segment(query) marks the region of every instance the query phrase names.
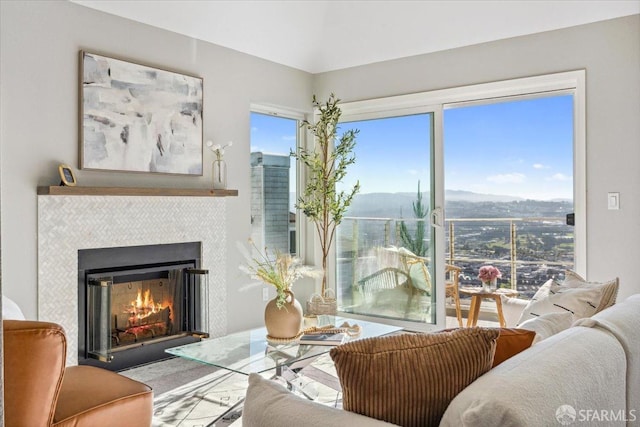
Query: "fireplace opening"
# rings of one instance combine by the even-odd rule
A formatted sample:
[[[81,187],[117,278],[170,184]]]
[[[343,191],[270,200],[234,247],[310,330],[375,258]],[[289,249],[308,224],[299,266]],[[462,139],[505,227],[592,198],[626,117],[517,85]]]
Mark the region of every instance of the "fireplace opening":
[[[196,341],[208,335],[208,271],[199,268],[199,244],[185,252],[179,243],[178,248],[173,245],[158,245],[139,247],[93,249],[85,251],[79,259],[79,321],[79,363],[104,367],[111,370],[119,370],[169,357],[163,350],[167,348]],[[161,262],[138,263],[142,260]]]

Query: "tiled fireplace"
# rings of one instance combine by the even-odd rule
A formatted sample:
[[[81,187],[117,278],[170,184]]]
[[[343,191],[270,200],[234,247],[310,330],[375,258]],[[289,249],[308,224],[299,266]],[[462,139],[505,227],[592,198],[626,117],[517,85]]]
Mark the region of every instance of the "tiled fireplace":
[[[79,323],[85,310],[80,307],[79,300],[87,300],[79,288],[78,251],[103,248],[128,248],[159,245],[194,243],[200,250],[198,265],[190,266],[185,265],[175,269],[194,268],[208,270],[208,294],[199,309],[208,305],[208,316],[198,317],[209,324],[201,326],[213,336],[223,335],[227,330],[226,287],[226,203],[224,198],[147,196],[141,197],[117,196],[63,196],[39,195],[38,201],[38,320],[55,322],[64,326],[67,336],[67,364],[74,365],[78,363],[80,353],[86,353],[86,329]],[[156,291],[159,299],[165,299],[162,294],[168,285],[169,269],[162,267],[161,272],[153,271],[156,263],[153,259],[148,262],[136,261],[129,266],[148,265],[140,271],[132,272],[133,276],[115,279],[123,288],[139,286],[141,290],[140,298],[144,300],[146,291]],[[116,340],[144,339],[144,334],[166,334],[165,328],[174,328],[168,320],[169,311],[166,305],[152,315],[152,319],[158,320],[153,328],[148,325],[137,331],[139,338],[132,338],[133,328]],[[131,320],[115,319],[111,316],[110,324],[118,326],[134,326]],[[117,290],[110,298],[129,298],[129,296],[118,296],[121,291]],[[94,278],[99,282],[101,276],[99,267]],[[108,250],[103,257],[112,256]]]
[[[112,370],[119,370],[167,358],[165,349],[197,341],[208,334],[208,293],[210,288],[207,269],[201,269],[200,255],[201,251],[199,242],[88,249],[78,250],[78,363],[96,366]]]

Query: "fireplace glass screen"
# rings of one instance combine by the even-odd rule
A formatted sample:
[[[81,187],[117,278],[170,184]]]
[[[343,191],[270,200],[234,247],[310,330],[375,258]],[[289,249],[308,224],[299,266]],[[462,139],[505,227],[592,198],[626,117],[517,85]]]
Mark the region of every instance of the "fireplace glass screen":
[[[206,335],[208,291],[207,271],[194,269],[191,265],[147,267],[138,271],[134,270],[106,273],[87,273],[87,353],[89,357],[108,362],[112,360],[118,352],[150,343],[195,333]]]

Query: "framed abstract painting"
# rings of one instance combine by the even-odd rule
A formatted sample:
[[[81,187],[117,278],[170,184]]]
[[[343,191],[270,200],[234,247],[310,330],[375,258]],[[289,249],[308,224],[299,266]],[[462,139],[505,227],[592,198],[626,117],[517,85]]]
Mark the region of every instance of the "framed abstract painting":
[[[203,175],[203,78],[169,71],[92,53],[81,51],[80,56],[80,169],[195,175]]]

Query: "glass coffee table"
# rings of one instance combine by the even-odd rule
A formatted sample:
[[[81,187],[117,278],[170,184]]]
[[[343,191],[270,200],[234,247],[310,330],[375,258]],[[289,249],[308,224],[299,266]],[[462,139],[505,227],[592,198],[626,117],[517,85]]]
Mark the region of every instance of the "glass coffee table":
[[[166,353],[211,365],[242,374],[261,373],[291,365],[309,358],[314,358],[330,351],[333,346],[319,345],[300,345],[296,342],[285,344],[276,344],[268,342],[266,338],[267,332],[265,327],[253,329],[234,333],[220,337],[207,339],[197,342],[167,349]],[[371,322],[340,317],[335,317],[335,325],[340,326],[343,322],[347,322],[351,325],[358,324],[363,329],[357,337],[348,337],[347,342],[372,337],[382,336],[403,329],[399,327]]]
[[[234,372],[246,375],[251,373],[268,374],[273,377],[282,377],[284,369],[288,368],[294,370],[310,363],[318,357],[329,352],[333,346],[321,345],[301,345],[296,342],[285,344],[277,344],[268,342],[266,338],[267,334],[266,328],[263,327],[234,333],[220,337],[207,339],[197,342],[167,349],[167,353],[180,357],[225,369]],[[333,325],[339,326],[346,322],[353,326],[355,323],[361,327],[361,333],[355,337],[348,337],[346,342],[373,337],[377,337],[402,330],[402,328],[373,322],[358,320],[336,316]],[[209,425],[212,425],[243,402],[239,401]]]

